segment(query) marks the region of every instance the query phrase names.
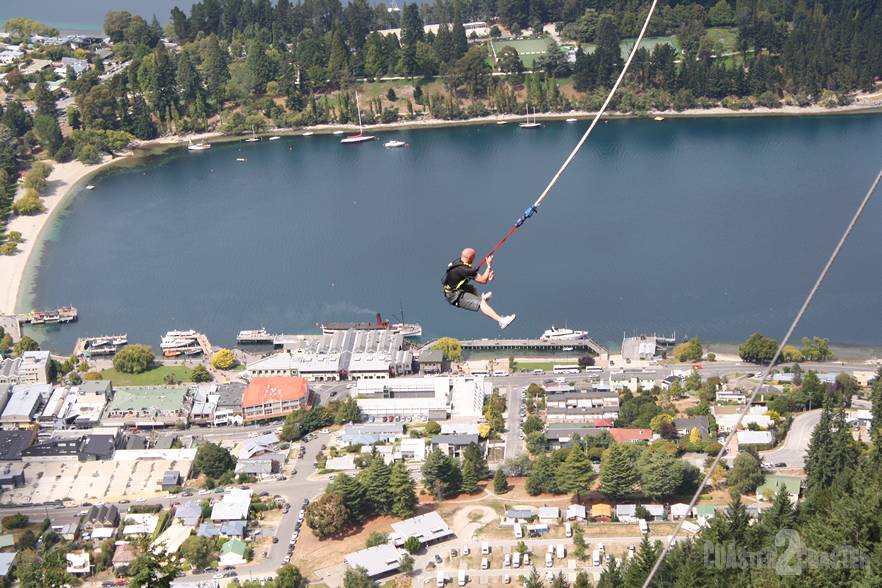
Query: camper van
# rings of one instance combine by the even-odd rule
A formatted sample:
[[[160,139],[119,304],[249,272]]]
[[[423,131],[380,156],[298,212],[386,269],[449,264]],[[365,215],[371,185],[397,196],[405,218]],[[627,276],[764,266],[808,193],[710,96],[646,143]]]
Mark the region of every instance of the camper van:
[[[482,555],[487,555],[489,554],[491,550],[490,545],[488,542],[482,542],[481,547],[481,551]]]
[[[446,577],[444,571],[439,569],[436,574],[436,588],[443,588],[445,585]]]
[[[487,557],[483,557],[481,561],[481,570],[485,570],[489,568],[489,561]]]
[[[525,553],[523,556],[523,565],[526,567],[530,565],[530,557],[529,553]]]
[[[563,544],[558,544],[556,547],[556,558],[561,559],[565,558],[566,552],[565,548]]]
[[[566,522],[565,525],[565,536],[568,538],[572,537],[573,533],[572,525],[570,522]]]
[[[646,520],[642,519],[638,519],[638,525],[641,533],[646,534],[649,532],[648,524],[647,524]]]
[[[521,564],[521,554],[518,552],[514,552],[512,555],[512,567],[517,568],[519,568]]]
[[[458,586],[465,586],[467,581],[467,574],[465,569],[460,569],[458,573]]]
[[[601,560],[600,550],[594,550],[592,553],[592,563],[594,567],[600,566]]]
[[[545,561],[547,569],[553,567],[553,556],[551,550],[549,550],[546,554]]]
[[[503,566],[508,568],[511,564],[511,554],[509,553],[505,553],[504,555]]]
[[[522,539],[523,537],[523,533],[522,526],[519,524],[515,524],[514,527],[514,535],[516,539]]]

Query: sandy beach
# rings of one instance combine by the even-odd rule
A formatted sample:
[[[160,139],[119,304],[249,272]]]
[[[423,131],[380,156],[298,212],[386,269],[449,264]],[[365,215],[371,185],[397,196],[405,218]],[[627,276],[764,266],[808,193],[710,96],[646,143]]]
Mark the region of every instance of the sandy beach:
[[[187,136],[168,136],[145,142],[135,142],[133,151],[127,151],[114,158],[106,157],[100,164],[86,165],[76,161],[54,165],[43,200],[47,212],[34,216],[13,217],[6,230],[20,232],[22,236],[19,252],[11,256],[0,256],[0,314],[11,314],[15,312],[24,276],[32,255],[39,246],[45,227],[75,191],[76,186],[106,166],[126,160],[141,151],[157,151],[186,144],[188,137],[195,141],[215,142],[241,140],[240,136],[229,136],[217,131]],[[663,111],[647,113],[649,117],[680,118],[723,117],[844,115],[882,112],[882,90],[871,94],[858,95],[852,105],[834,108],[785,106],[775,109],[764,108],[736,111],[719,107],[708,109],[693,109],[682,111]],[[406,120],[387,124],[365,125],[366,130],[379,131],[495,124],[525,120],[523,115],[495,115],[464,120],[447,120],[426,118],[418,120]],[[356,131],[358,126],[326,124],[298,129],[269,129],[261,135],[301,135],[305,132],[328,133],[335,131]],[[535,115],[537,120],[556,121],[572,118],[584,120],[594,117],[597,113],[585,111],[572,111],[565,113],[548,113]],[[610,119],[638,118],[632,114],[609,113],[605,116]]]

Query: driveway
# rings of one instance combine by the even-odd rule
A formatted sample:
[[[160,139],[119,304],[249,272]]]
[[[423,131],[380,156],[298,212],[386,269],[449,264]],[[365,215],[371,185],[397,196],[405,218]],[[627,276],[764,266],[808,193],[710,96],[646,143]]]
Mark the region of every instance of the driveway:
[[[786,438],[780,446],[774,449],[760,452],[761,459],[771,464],[780,463],[786,463],[788,468],[803,468],[805,464],[805,459],[812,433],[819,422],[821,415],[821,410],[817,409],[797,415],[792,422]]]

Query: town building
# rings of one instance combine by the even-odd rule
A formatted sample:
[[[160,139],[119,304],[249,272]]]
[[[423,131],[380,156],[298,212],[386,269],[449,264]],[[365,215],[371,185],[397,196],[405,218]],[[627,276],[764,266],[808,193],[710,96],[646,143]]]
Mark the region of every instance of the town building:
[[[439,449],[445,454],[455,458],[460,458],[467,447],[472,444],[480,444],[480,437],[476,434],[440,434],[432,437],[431,442],[432,449]]]
[[[401,423],[390,422],[390,423],[383,422],[381,423],[354,423],[344,426],[337,436],[337,442],[339,446],[344,447],[352,445],[374,445],[380,443],[389,443],[400,437],[403,433],[403,427]]]
[[[615,511],[616,517],[620,522],[627,523],[635,523],[637,520],[636,512],[637,508],[637,504],[616,504]]]
[[[177,506],[174,512],[174,517],[182,522],[182,525],[194,527],[198,525],[202,512],[201,506],[196,500],[192,500],[183,503]]]
[[[724,385],[721,389],[716,392],[716,402],[722,404],[734,404],[743,405],[746,401],[747,396],[743,391],[731,388]]]
[[[37,438],[37,431],[30,429],[15,430],[0,430],[0,461],[14,461],[21,460],[23,452],[34,444]]]
[[[251,499],[252,491],[239,489],[234,488],[224,495],[222,499],[213,505],[210,519],[214,521],[247,520]]]
[[[0,418],[0,425],[7,429],[29,425],[39,413],[44,401],[43,394],[45,392],[44,388],[48,386],[50,395],[52,387],[47,385],[25,384],[14,385],[11,394]]]
[[[49,384],[50,351],[37,351],[26,351],[21,354],[21,361],[18,367],[18,384]]]
[[[21,358],[6,358],[4,359],[0,359],[0,385],[7,384],[11,385],[18,383],[18,368],[21,362]]]
[[[689,517],[690,513],[690,508],[688,504],[682,503],[675,503],[670,506],[670,514],[672,520],[677,520]]]
[[[403,378],[382,381],[360,380],[352,393],[363,415],[376,416],[416,417],[431,420],[446,420],[449,416],[477,418],[482,415],[484,398],[489,395],[492,389],[491,383],[482,376],[468,377],[431,376],[420,378]]]
[[[707,437],[709,430],[709,418],[705,415],[698,415],[700,416],[685,418],[674,418],[673,423],[678,435],[682,437],[687,437],[690,435],[693,428],[697,429],[702,438]]]
[[[590,436],[593,437],[603,434],[608,429],[595,426],[580,426],[557,423],[548,424],[545,431],[546,449],[551,450],[557,450],[571,447],[573,439],[577,437],[581,438]]]
[[[241,565],[246,563],[245,555],[247,547],[246,543],[240,539],[230,539],[221,547],[219,559],[219,563],[222,567],[229,566],[234,566]]]
[[[612,390],[621,391],[626,388],[635,393],[638,389],[649,389],[653,387],[657,384],[657,376],[656,371],[623,371],[611,373],[609,377],[609,386]]]
[[[453,532],[436,511],[432,511],[424,514],[390,524],[394,532],[391,538],[396,546],[401,546],[408,537],[415,537],[427,546],[454,536]]]
[[[347,565],[352,568],[362,567],[366,570],[367,574],[370,578],[375,580],[397,572],[401,562],[402,556],[398,549],[394,546],[389,544],[382,544],[370,548],[347,554],[344,559]]]
[[[245,383],[235,382],[219,384],[217,387],[217,392],[218,398],[215,410],[213,422],[214,426],[229,425],[241,425],[243,421],[242,407],[241,403],[246,387]]]
[[[444,373],[447,369],[447,363],[444,358],[444,352],[440,349],[428,349],[421,352],[418,359],[419,370],[421,374],[428,375],[432,375]]]
[[[416,461],[421,462],[425,460],[426,456],[426,445],[423,439],[419,438],[411,438],[402,438],[399,445],[399,450],[401,459],[407,461]]]
[[[127,542],[117,542],[115,545],[115,550],[112,559],[113,568],[118,571],[124,571],[137,559],[138,555],[134,545]]]
[[[17,464],[6,462],[0,464],[0,490],[9,490],[18,488],[22,488],[25,484],[24,468],[21,464]]]
[[[596,522],[610,522],[612,518],[612,509],[611,505],[603,503],[596,503],[591,506],[590,516],[592,520]]]
[[[99,424],[103,412],[108,402],[113,396],[113,390],[112,383],[107,380],[97,380],[91,381],[87,380],[72,388],[66,396],[58,417],[61,422],[82,429],[95,427]]]
[[[566,521],[586,521],[586,509],[584,505],[576,504],[571,504],[567,506],[566,515]]]
[[[731,453],[737,453],[742,447],[749,446],[769,446],[773,444],[774,438],[770,431],[758,431],[742,430],[736,432],[736,436],[731,447]]]
[[[648,442],[652,437],[652,432],[650,429],[636,428],[612,428],[608,430],[616,443],[623,443]]]
[[[123,536],[144,535],[152,535],[158,524],[159,518],[156,514],[142,513],[127,513],[125,517],[125,524],[122,531]]]
[[[275,376],[254,378],[248,385],[242,397],[241,404],[245,423],[261,420],[280,418],[299,409],[306,408],[310,402],[310,393],[305,379],[300,377]]]
[[[120,387],[116,389],[113,399],[106,408],[102,422],[105,426],[126,426],[142,428],[157,428],[173,426],[179,423],[186,424],[188,420],[190,407],[187,388],[178,386],[133,386],[131,387]]]
[[[91,566],[90,557],[88,552],[68,552],[65,556],[67,564],[66,568],[66,572],[73,575],[78,576],[89,574],[91,570]]]
[[[84,529],[90,531],[100,528],[114,528],[118,526],[120,522],[120,515],[116,505],[111,505],[103,504],[101,505],[93,505],[82,519],[82,524]]]

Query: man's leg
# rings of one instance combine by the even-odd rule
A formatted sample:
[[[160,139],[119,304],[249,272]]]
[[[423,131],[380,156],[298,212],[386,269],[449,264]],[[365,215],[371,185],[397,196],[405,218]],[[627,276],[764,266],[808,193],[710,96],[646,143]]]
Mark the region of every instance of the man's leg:
[[[492,319],[498,323],[502,317],[496,313],[494,309],[485,301],[487,300],[481,300],[480,307],[481,312]]]

